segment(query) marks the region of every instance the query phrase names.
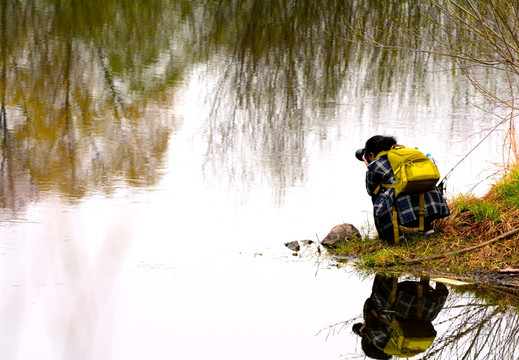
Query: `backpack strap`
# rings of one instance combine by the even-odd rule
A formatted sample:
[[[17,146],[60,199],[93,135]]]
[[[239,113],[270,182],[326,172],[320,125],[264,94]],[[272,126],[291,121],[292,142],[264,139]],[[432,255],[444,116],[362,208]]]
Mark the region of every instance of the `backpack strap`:
[[[398,215],[396,205],[396,200],[393,205],[392,214],[393,227],[394,239],[394,243],[395,245],[399,245],[399,240],[400,240],[399,236],[398,219]]]
[[[398,278],[396,277],[394,277],[393,280],[391,293],[390,297],[391,305],[392,307],[395,302],[396,300],[396,298],[398,287]]]
[[[418,319],[422,319],[423,317],[423,306],[424,302],[423,295],[423,285],[421,284],[420,283],[417,287],[417,317]]]
[[[425,227],[425,193],[420,193],[419,196],[419,231],[424,231]],[[394,240],[394,245],[399,245],[399,240],[398,215],[396,207],[396,200],[393,205],[392,213]],[[384,184],[381,185],[384,186]]]
[[[419,196],[419,229],[420,231],[424,231],[425,223],[424,218],[425,220],[425,193],[420,193]]]
[[[375,195],[378,195],[378,193],[381,189],[381,187],[390,188],[396,188],[396,184],[384,184],[382,183],[378,185],[374,192]],[[385,150],[378,153],[375,158],[379,158],[380,157],[388,154],[389,150]],[[397,146],[401,146],[399,145],[393,145],[391,149],[393,149]]]

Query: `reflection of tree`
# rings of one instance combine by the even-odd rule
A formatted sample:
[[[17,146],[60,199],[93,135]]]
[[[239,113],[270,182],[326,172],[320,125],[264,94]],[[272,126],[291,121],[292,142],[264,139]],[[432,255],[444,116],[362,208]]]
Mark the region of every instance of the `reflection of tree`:
[[[241,154],[262,162],[261,167],[272,173],[283,189],[304,177],[305,137],[306,130],[313,125],[307,121],[313,108],[321,106],[328,101],[335,101],[346,70],[343,61],[347,61],[349,54],[343,54],[349,48],[328,33],[340,28],[343,18],[351,13],[351,6],[342,1],[315,2],[311,1],[257,1],[248,2],[238,1],[221,4],[215,13],[226,13],[238,29],[226,35],[226,47],[229,54],[224,63],[219,63],[223,74],[217,88],[220,95],[217,101],[227,94],[232,94],[223,104],[235,104],[230,108],[220,108],[217,102],[214,107],[209,130],[209,155],[219,157],[228,169],[228,173],[246,180],[255,172],[251,169],[259,165],[245,161],[229,161],[227,154],[231,148],[244,148],[250,151]],[[219,27],[216,34],[227,30]],[[223,37],[216,35],[216,39]]]
[[[407,18],[415,28],[423,25],[423,19],[418,16],[420,5],[417,1],[351,1],[333,0],[316,2],[308,0],[298,1],[236,1],[220,3],[212,12],[226,15],[227,22],[219,24],[217,15],[209,23],[216,29],[211,37],[220,51],[225,50],[226,56],[217,58],[212,64],[211,71],[216,67],[221,75],[215,91],[218,95],[210,118],[208,155],[213,161],[211,165],[226,168],[228,175],[251,181],[257,175],[258,161],[264,171],[268,171],[280,186],[280,198],[285,187],[301,181],[304,175],[308,134],[311,130],[326,139],[330,124],[327,120],[333,117],[333,109],[348,98],[358,102],[346,105],[361,107],[365,98],[376,97],[374,106],[383,109],[385,96],[379,96],[399,88],[400,100],[404,105],[415,99],[426,105],[431,99],[425,84],[433,76],[427,72],[434,57],[417,52],[405,55],[383,49],[368,48],[346,40],[351,24],[366,26],[385,26],[388,18]],[[459,91],[452,100],[453,104],[466,103],[467,92]],[[421,43],[412,44],[419,48]]]
[[[12,42],[7,40],[11,38],[8,34],[12,33],[13,29],[8,29],[7,18],[8,1],[2,1],[0,7],[0,45],[0,64],[1,68],[0,79],[0,135],[1,139],[0,168],[0,209],[6,208],[16,211],[25,205],[26,198],[31,196],[34,192],[31,182],[29,177],[24,174],[24,165],[22,152],[15,136],[8,128],[8,112],[7,107],[8,101],[7,82],[9,81],[8,64],[8,53],[12,46]]]
[[[165,153],[170,126],[168,108],[168,88],[175,85],[187,63],[178,61],[179,55],[168,50],[171,38],[181,15],[180,10],[170,7],[170,1],[130,2],[107,1],[91,3],[82,1],[30,2],[14,1],[2,1],[1,14],[1,83],[0,87],[2,138],[2,206],[14,207],[10,198],[26,198],[21,192],[36,188],[55,189],[70,197],[81,197],[86,191],[103,189],[108,192],[118,179],[137,185],[154,184]],[[179,30],[179,42],[183,38]]]
[[[447,308],[444,318],[443,324],[449,327],[438,337],[425,358],[430,359],[498,359],[508,360],[517,359],[518,353],[517,333],[519,329],[519,317],[516,309],[505,306],[494,306],[476,301],[467,304],[453,301]]]

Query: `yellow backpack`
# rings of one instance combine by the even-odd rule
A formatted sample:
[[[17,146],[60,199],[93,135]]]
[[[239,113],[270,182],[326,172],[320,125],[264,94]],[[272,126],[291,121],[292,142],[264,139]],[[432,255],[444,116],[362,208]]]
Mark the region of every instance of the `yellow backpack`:
[[[386,154],[387,156],[396,181],[396,185],[388,184],[384,184],[381,186],[395,188],[395,198],[401,193],[420,193],[432,190],[440,179],[440,175],[436,165],[422,152],[414,148],[407,148],[402,145],[393,145],[391,149],[387,151],[383,151],[377,154],[377,158]]]
[[[440,176],[437,166],[422,152],[414,148],[407,148],[402,145],[394,144],[389,151],[383,151],[376,155],[376,159],[386,154],[394,175],[397,184],[381,184],[380,186],[395,189],[395,198],[402,193],[420,193],[419,225],[419,229],[424,231],[425,204],[424,193],[434,188],[439,180]],[[394,240],[395,244],[399,244],[398,225],[396,206],[393,206]],[[375,194],[381,189],[378,187]]]

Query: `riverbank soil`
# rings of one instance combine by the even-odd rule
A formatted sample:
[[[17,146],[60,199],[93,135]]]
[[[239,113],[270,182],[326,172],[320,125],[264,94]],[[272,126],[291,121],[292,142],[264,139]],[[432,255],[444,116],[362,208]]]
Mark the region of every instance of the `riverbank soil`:
[[[377,238],[363,237],[352,240],[333,250],[331,255],[341,261],[348,261],[365,270],[405,272],[447,276],[472,281],[496,282],[508,286],[519,286],[519,167],[516,167],[504,174],[502,178],[494,184],[485,196],[477,197],[470,195],[461,195],[449,201],[450,216],[434,223],[435,233],[427,236],[421,234],[415,229],[400,228],[405,238],[397,245],[391,245]]]

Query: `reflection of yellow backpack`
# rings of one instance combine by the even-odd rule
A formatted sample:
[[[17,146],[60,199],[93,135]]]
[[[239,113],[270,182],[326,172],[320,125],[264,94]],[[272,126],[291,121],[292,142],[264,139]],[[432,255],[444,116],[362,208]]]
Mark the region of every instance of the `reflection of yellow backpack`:
[[[425,203],[424,194],[427,191],[432,190],[440,179],[440,175],[436,165],[425,154],[414,148],[406,148],[405,146],[396,144],[392,146],[390,150],[381,152],[377,154],[377,158],[386,154],[394,175],[397,184],[381,184],[382,187],[395,188],[395,193],[394,195],[395,199],[400,193],[420,193],[419,229],[424,230]],[[393,209],[394,241],[396,245],[399,242],[397,212],[395,205]],[[381,189],[378,187],[375,194]]]
[[[427,350],[433,342],[437,334],[431,322],[423,320],[401,320],[399,321],[394,318],[390,324],[393,328],[389,341],[382,350],[387,354],[397,357],[405,358],[417,355]]]

